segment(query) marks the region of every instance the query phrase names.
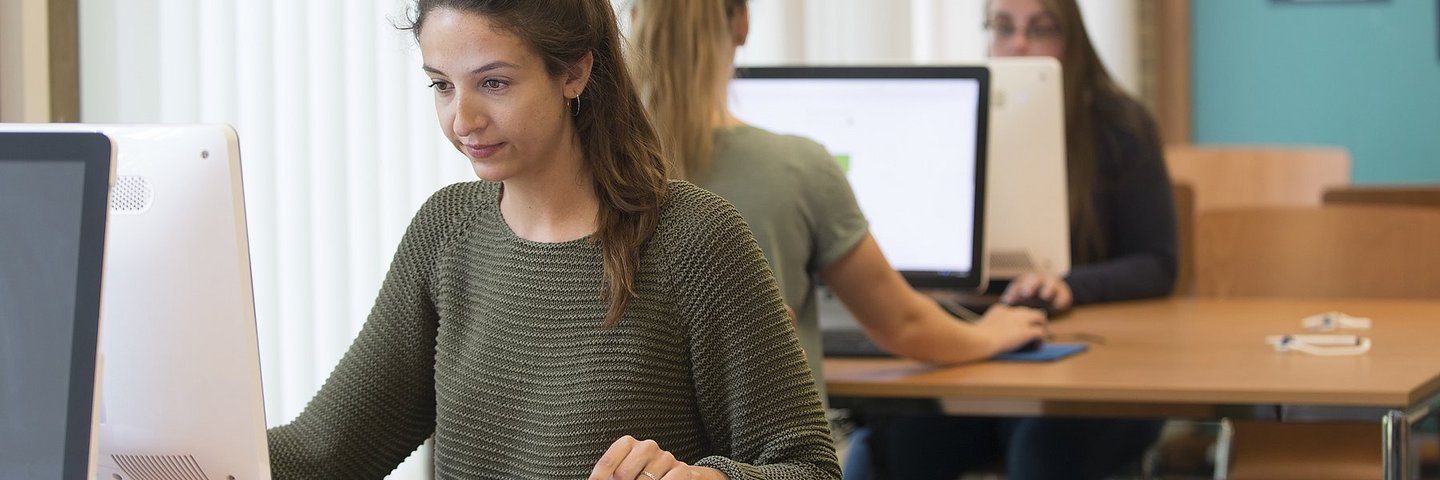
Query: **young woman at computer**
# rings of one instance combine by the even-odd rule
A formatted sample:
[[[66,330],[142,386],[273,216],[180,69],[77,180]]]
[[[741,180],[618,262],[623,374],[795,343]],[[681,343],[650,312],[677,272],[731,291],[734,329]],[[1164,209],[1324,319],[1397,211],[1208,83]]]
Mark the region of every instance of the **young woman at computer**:
[[[1063,277],[1029,273],[1014,280],[1003,294],[1003,300],[1022,301],[1033,297],[1045,300],[1058,309],[1090,303],[1168,296],[1175,281],[1178,248],[1172,190],[1155,121],[1144,106],[1124,92],[1107,72],[1089,40],[1074,0],[989,0],[988,26],[992,34],[991,56],[1050,56],[1062,61],[1066,116],[1065,120],[1073,268]]]
[[[1143,106],[1123,92],[1107,73],[1089,40],[1075,0],[990,0],[987,5],[987,27],[991,33],[991,56],[1043,55],[1059,59],[1063,65],[1073,268],[1064,278],[1035,274],[1017,278],[1001,296],[1004,301],[1043,299],[1059,309],[1082,304],[1169,295],[1175,278],[1177,243],[1172,192],[1155,123]],[[1004,460],[1008,479],[1101,479],[1137,461],[1158,436],[1160,420],[1021,418],[896,417],[875,426],[870,444],[878,478],[953,479],[963,471]]]
[[[618,30],[610,0],[418,0],[410,27],[418,40],[442,131],[470,162],[481,181],[453,185],[438,192],[420,209],[403,238],[373,310],[358,337],[317,395],[295,421],[268,432],[275,478],[382,478],[433,433],[437,478],[573,478],[641,480],[777,478],[833,479],[840,475],[821,404],[772,274],[741,217],[724,200],[689,183],[668,181],[660,147],[622,60]]]
[[[1015,348],[1044,334],[1045,317],[1039,311],[1016,307],[996,306],[974,324],[958,322],[933,300],[916,291],[889,265],[870,232],[844,174],[826,149],[808,138],[775,134],[746,124],[732,115],[727,106],[727,85],[733,74],[736,49],[746,41],[750,21],[746,0],[637,0],[632,11],[631,57],[643,100],[656,123],[672,164],[671,176],[687,179],[734,202],[755,234],[790,306],[796,309],[797,323],[813,368],[819,373],[818,315],[814,295],[816,274],[835,293],[877,344],[896,354],[932,363],[957,363],[983,359]]]

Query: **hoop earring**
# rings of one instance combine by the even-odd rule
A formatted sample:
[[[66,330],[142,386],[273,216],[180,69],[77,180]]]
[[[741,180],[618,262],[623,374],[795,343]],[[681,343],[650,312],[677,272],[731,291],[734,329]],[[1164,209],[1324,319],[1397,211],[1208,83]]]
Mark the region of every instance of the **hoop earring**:
[[[579,115],[580,105],[580,94],[578,93],[574,98],[567,102],[569,109],[570,114],[573,118]]]

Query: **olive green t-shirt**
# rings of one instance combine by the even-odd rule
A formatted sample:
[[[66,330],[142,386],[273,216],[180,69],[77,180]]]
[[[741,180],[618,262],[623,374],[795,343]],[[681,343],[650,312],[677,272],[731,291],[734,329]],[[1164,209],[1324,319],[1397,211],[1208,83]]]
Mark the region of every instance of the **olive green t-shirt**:
[[[814,275],[851,251],[868,232],[868,224],[856,201],[849,183],[837,160],[822,145],[804,137],[776,134],[750,125],[715,130],[715,157],[709,172],[697,184],[731,202],[751,228],[781,288],[784,299],[796,311],[799,337],[822,392],[820,339]]]

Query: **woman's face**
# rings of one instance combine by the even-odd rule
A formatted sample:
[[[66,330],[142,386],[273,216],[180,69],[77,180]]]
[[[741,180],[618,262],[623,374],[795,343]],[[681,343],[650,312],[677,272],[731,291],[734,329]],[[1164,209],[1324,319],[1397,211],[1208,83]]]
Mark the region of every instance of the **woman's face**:
[[[1064,46],[1058,22],[1052,13],[1047,10],[1040,0],[992,0],[987,19],[990,35],[990,55],[994,57],[1027,56],[1048,56],[1060,60],[1064,51]]]
[[[436,111],[442,131],[456,148],[469,158],[478,177],[489,181],[502,181],[523,176],[530,176],[564,166],[566,150],[561,146],[570,145],[574,130],[565,99],[576,97],[585,84],[583,80],[567,80],[566,75],[552,76],[547,72],[543,60],[519,38],[495,27],[485,16],[444,8],[428,12],[419,40],[425,71],[432,81]]]

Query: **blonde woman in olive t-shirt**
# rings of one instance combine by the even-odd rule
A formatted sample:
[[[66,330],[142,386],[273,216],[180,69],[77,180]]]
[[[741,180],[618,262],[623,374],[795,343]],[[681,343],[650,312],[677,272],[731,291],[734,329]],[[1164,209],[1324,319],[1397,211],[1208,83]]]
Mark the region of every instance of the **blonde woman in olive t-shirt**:
[[[912,289],[884,258],[856,204],[847,181],[826,151],[813,141],[770,133],[744,124],[730,113],[725,103],[735,52],[748,36],[749,16],[746,0],[636,0],[632,16],[632,50],[628,52],[645,102],[670,157],[672,176],[687,179],[731,201],[751,227],[782,288],[786,302],[796,311],[798,328],[812,366],[819,376],[818,322],[812,275],[816,275],[837,295],[877,344],[891,352],[926,362],[946,364],[980,360],[1017,347],[1044,334],[1046,318],[1039,311],[1016,307],[995,306],[976,324],[957,322],[931,299]]]

